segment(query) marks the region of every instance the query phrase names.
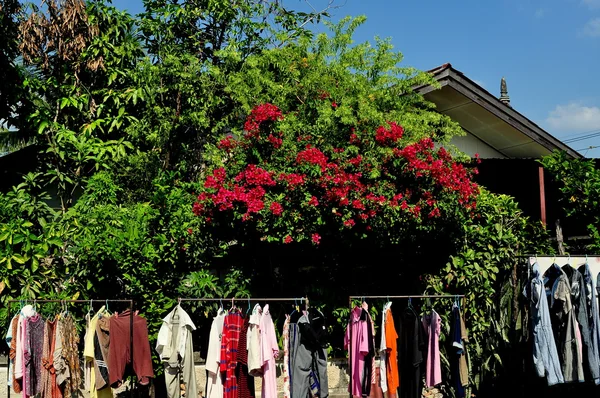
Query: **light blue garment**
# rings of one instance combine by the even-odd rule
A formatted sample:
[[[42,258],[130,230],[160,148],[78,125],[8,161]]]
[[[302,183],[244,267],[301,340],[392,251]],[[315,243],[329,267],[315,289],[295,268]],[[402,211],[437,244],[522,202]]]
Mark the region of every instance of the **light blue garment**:
[[[5,338],[7,346],[10,347],[13,336],[12,333],[12,325],[14,320],[17,316],[18,314],[11,319],[11,320],[8,325],[9,325],[7,333]],[[7,379],[7,385],[12,388],[13,382],[13,377],[9,375],[13,375],[12,371],[14,364],[14,360],[11,359],[9,362],[8,373],[9,377]]]
[[[584,292],[588,308],[588,323],[590,334],[590,346],[588,351],[590,356],[589,361],[590,367],[595,366],[596,374],[592,372],[592,376],[596,385],[600,384],[600,377],[593,377],[595,376],[599,376],[600,366],[600,319],[598,311],[597,297],[596,290],[593,285],[593,277],[589,265],[587,263],[579,268],[579,272],[583,275],[584,283]]]
[[[543,279],[541,278],[539,265],[536,262],[533,266],[533,277],[529,283],[529,287],[525,289],[524,294],[530,301],[532,326],[533,328],[533,362],[538,375],[541,377],[547,377],[548,386],[564,383],[564,379],[560,364],[555,340],[552,329],[548,304]]]

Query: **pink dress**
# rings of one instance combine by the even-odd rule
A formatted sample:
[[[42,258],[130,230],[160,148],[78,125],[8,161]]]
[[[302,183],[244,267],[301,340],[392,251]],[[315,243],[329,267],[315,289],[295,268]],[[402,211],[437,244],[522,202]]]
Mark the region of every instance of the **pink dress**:
[[[425,384],[428,387],[432,387],[440,383],[441,383],[441,370],[440,363],[439,340],[441,328],[441,318],[433,309],[430,315],[424,315],[422,321],[425,330],[427,334],[427,344],[428,344],[426,365]]]
[[[263,313],[260,321],[261,361],[263,365],[263,378],[261,396],[263,398],[277,398],[276,364],[275,359],[279,354],[279,349],[276,336],[275,329],[269,310],[269,305],[267,304],[263,309]]]
[[[350,351],[350,358],[352,362],[349,366],[351,370],[351,381],[349,385],[349,392],[354,396],[362,396],[362,390],[361,382],[362,378],[362,372],[364,369],[365,356],[369,353],[368,327],[366,322],[360,320],[362,309],[356,306],[352,311],[350,317],[350,323],[347,328],[343,346]]]

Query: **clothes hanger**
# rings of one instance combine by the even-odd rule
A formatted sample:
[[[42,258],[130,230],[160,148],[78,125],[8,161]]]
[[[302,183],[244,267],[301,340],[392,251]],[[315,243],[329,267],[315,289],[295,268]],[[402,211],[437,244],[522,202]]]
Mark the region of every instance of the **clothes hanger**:
[[[246,313],[246,315],[247,317],[250,311],[251,305],[250,298],[248,298],[248,307]]]

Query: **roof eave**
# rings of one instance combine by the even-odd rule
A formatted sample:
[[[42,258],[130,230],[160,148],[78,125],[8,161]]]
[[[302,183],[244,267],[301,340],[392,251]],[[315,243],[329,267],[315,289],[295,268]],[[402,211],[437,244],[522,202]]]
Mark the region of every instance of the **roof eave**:
[[[442,87],[449,85],[456,90],[472,101],[478,104],[513,127],[527,136],[533,141],[544,147],[550,151],[559,150],[565,151],[570,157],[578,159],[583,158],[581,154],[551,135],[536,124],[514,109],[504,103],[460,72],[455,69],[449,64],[446,64],[429,71]],[[415,88],[419,93],[424,95],[437,89],[429,84]]]

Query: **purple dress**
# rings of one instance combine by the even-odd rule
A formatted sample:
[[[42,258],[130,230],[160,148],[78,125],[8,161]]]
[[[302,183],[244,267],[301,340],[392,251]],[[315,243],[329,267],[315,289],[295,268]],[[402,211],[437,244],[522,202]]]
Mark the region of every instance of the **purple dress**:
[[[439,340],[441,328],[441,320],[439,315],[432,309],[431,314],[423,315],[422,322],[427,335],[427,354],[425,380],[425,385],[428,387],[432,387],[440,383],[441,383],[441,370],[440,363]]]

